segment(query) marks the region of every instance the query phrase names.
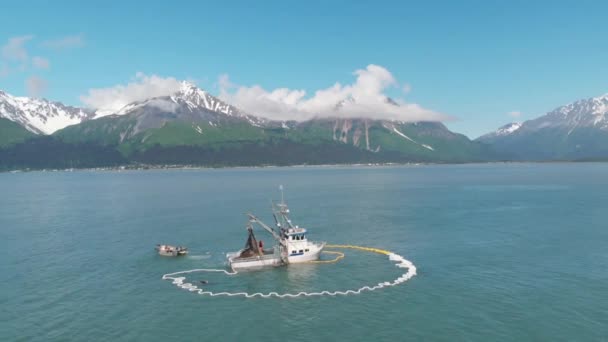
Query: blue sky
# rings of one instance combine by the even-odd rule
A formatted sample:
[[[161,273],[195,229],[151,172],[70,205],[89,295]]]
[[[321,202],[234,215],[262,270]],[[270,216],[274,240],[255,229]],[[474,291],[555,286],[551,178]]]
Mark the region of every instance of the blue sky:
[[[269,90],[283,87],[305,90],[309,97],[315,90],[328,88],[337,82],[348,84],[355,81],[354,72],[372,64],[384,67],[399,83],[385,92],[390,95],[452,117],[446,124],[451,129],[474,138],[510,121],[531,119],[567,102],[608,93],[608,27],[605,23],[608,3],[585,1],[428,1],[424,2],[320,1],[202,2],[176,1],[168,3],[116,1],[92,2],[71,1],[49,2],[12,1],[3,4],[0,14],[0,44],[6,45],[11,38],[31,36],[22,45],[29,61],[23,64],[16,54],[0,58],[0,89],[15,95],[26,95],[34,89],[43,97],[74,105],[82,105],[80,97],[95,88],[106,88],[132,81],[137,73],[192,80],[212,93],[218,93],[218,76],[228,74],[232,83],[249,86],[258,85]],[[521,112],[520,118],[511,118],[509,112]],[[412,88],[406,95],[402,90],[404,85]]]

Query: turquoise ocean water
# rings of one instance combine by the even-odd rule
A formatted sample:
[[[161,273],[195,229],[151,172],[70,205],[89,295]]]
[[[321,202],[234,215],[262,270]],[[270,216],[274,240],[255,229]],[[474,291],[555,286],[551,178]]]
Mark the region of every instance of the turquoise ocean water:
[[[580,164],[518,164],[385,167],[307,167],[285,168],[107,172],[82,171],[0,174],[0,305],[0,340],[5,341],[128,341],[207,340],[300,341],[509,340],[608,340],[608,164]],[[283,184],[294,222],[310,229],[309,239],[338,244],[353,244],[387,249],[400,254],[417,265],[418,275],[400,286],[349,296],[279,299],[206,297],[183,290],[160,278],[166,273],[197,268],[224,268],[224,254],[243,248],[247,210],[270,222],[270,199],[279,199],[278,185]],[[218,274],[192,274],[190,281],[207,280],[210,291],[289,292],[353,289],[395,279],[403,272],[381,255],[345,250],[346,258],[335,265],[299,265],[229,276]],[[191,249],[186,258],[162,258],[152,251],[156,243],[184,244]]]

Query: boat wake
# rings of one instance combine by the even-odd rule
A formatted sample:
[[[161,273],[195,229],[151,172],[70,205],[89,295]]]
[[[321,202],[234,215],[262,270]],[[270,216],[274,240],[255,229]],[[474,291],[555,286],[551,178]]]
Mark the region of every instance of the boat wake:
[[[188,259],[197,260],[209,259],[211,256],[211,254],[207,254],[203,255],[190,255],[187,257]]]
[[[367,291],[373,291],[388,287],[396,286],[409,280],[417,274],[416,266],[411,262],[400,255],[384,250],[373,248],[349,245],[327,245],[328,248],[351,249],[387,255],[389,260],[395,263],[396,267],[407,269],[406,273],[391,281],[381,282],[375,285],[360,287],[362,288],[337,291],[303,292],[293,293],[282,293],[272,292],[264,293],[258,292],[254,293],[242,292],[213,292],[186,281],[185,275],[200,272],[222,272],[227,275],[237,275],[236,271],[230,271],[223,269],[194,269],[166,274],[162,276],[162,280],[171,280],[173,284],[182,289],[192,292],[213,297],[220,296],[253,298],[257,297],[264,298],[292,298],[303,297],[326,296],[342,296],[360,294]]]

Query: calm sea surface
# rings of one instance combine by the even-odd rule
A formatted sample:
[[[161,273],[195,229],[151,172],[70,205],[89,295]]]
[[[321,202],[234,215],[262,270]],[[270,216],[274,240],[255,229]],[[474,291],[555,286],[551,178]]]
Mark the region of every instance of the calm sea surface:
[[[47,341],[132,341],[191,341],[299,341],[514,340],[608,340],[608,164],[524,164],[387,167],[329,167],[105,172],[101,171],[0,173],[0,341]],[[402,285],[351,296],[279,299],[207,297],[180,289],[160,277],[166,273],[197,268],[223,268],[225,252],[241,249],[246,239],[244,212],[251,211],[270,222],[270,199],[279,199],[278,185],[283,183],[294,222],[310,229],[309,239],[382,248],[397,252],[418,266],[418,275]],[[331,265],[299,265],[231,276],[205,273],[191,274],[189,281],[208,280],[208,291],[289,292],[353,289],[395,279],[403,272],[381,255],[347,250],[345,260]],[[162,258],[152,250],[156,243],[184,244],[192,253],[186,258]],[[261,232],[257,234],[269,244],[269,239]]]

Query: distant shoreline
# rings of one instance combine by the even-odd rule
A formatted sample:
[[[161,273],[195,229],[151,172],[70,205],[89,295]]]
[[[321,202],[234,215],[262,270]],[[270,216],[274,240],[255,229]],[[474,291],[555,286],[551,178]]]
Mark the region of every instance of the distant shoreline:
[[[596,163],[607,163],[608,160],[557,160],[553,161],[503,161],[481,162],[422,162],[400,163],[363,163],[341,164],[305,164],[283,165],[253,165],[231,166],[209,166],[187,165],[137,165],[109,167],[81,168],[53,169],[28,169],[0,170],[0,173],[18,173],[41,172],[64,172],[87,171],[113,172],[132,171],[174,170],[202,170],[225,169],[259,169],[282,168],[307,168],[340,167],[346,168],[355,167],[393,167],[416,166],[432,166],[475,165],[517,164],[573,164]]]

